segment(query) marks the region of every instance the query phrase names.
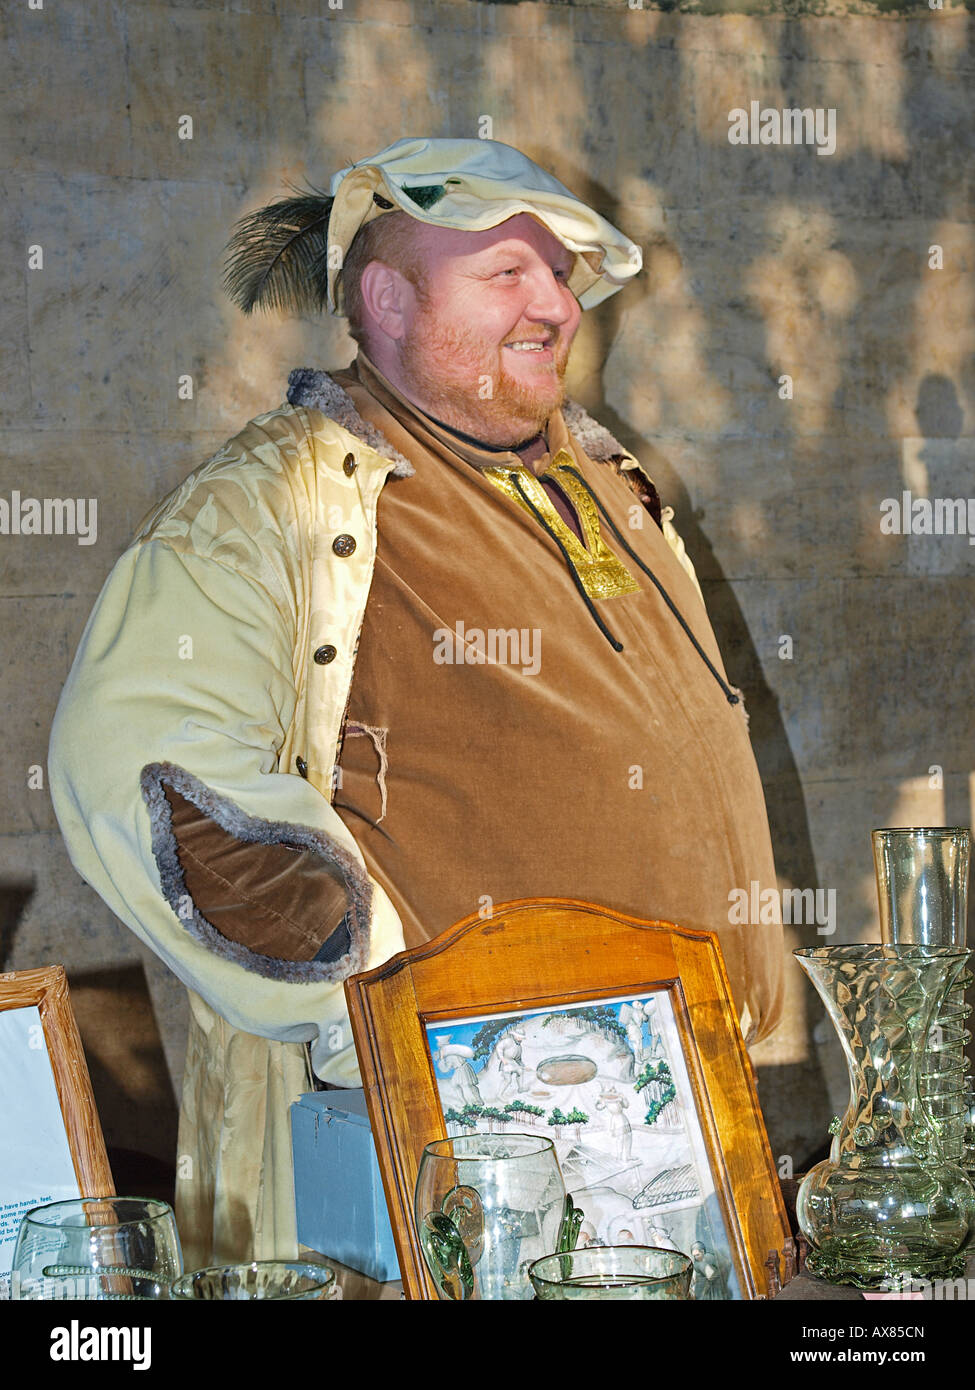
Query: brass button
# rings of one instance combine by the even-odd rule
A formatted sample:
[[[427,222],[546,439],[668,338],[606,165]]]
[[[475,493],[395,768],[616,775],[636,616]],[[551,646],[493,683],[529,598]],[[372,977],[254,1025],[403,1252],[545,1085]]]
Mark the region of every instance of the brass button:
[[[295,760],[295,764],[298,772],[303,778],[307,778],[307,763],[301,756],[297,756]]]
[[[335,554],[341,557],[348,557],[352,555],[356,548],[356,542],[353,536],[343,533],[336,537],[332,544],[332,548]]]
[[[337,654],[337,650],[335,645],[327,644],[320,647],[315,651],[313,659],[318,664],[324,665],[328,664],[334,660]]]
[[[350,453],[345,456],[342,464],[343,470],[346,476],[351,476],[354,472],[357,466],[354,454]]]

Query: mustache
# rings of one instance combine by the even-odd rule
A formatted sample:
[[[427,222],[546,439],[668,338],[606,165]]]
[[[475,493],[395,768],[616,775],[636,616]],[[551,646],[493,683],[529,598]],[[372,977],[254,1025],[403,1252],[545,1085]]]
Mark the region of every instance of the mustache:
[[[540,323],[522,333],[514,332],[506,339],[502,345],[509,345],[516,342],[545,342],[547,346],[554,348],[563,341],[564,335],[559,325],[554,324]]]

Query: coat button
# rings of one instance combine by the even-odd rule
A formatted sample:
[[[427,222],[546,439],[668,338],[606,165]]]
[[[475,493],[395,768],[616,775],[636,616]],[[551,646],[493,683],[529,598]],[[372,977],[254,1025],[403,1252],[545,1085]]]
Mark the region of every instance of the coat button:
[[[337,654],[337,648],[329,643],[318,648],[314,653],[314,661],[318,664],[324,665],[329,663],[334,660]]]
[[[297,756],[295,760],[295,764],[298,772],[303,778],[307,778],[307,763],[301,756]]]
[[[353,454],[349,453],[345,457],[342,464],[343,470],[346,476],[351,476],[354,472],[357,466],[356,460]]]
[[[333,540],[332,548],[335,554],[341,557],[348,557],[352,555],[356,548],[356,542],[353,536],[346,534],[341,534]]]

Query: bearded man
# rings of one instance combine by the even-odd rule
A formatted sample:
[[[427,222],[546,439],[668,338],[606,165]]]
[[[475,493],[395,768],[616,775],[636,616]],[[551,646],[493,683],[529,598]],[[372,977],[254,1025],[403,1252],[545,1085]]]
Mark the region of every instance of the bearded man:
[[[116,912],[187,984],[192,1016],[180,1122],[177,1216],[192,1263],[290,1256],[296,1247],[287,1105],[314,1082],[352,1087],[359,1082],[341,981],[492,903],[532,896],[569,897],[718,932],[747,1037],[764,1037],[778,1020],[782,971],[781,928],[729,925],[730,890],[775,883],[766,813],[739,694],[728,683],[692,567],[650,480],[612,435],[564,397],[563,376],[582,312],[621,288],[641,267],[640,249],[522,153],[493,141],[402,140],[334,176],[329,194],[289,198],[245,218],[234,241],[228,283],[241,306],[344,311],[360,352],[345,371],[292,371],[287,403],[255,419],[153,511],[111,575],[85,631],[56,716],[51,749],[51,793],[74,864]]]

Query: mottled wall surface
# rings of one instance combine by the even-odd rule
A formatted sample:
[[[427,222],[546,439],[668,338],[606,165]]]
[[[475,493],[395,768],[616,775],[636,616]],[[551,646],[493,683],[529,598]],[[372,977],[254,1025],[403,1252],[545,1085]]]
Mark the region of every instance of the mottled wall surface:
[[[0,969],[65,963],[111,1141],[161,1155],[171,1152],[185,1018],[183,992],[71,870],[40,776],[56,699],[95,595],[146,509],[252,415],[281,401],[291,366],[345,364],[352,349],[338,321],[246,321],[219,291],[221,250],[234,220],[303,178],[322,185],[334,170],[405,135],[493,135],[538,159],[645,247],[647,270],[638,282],[585,318],[574,360],[572,391],[649,464],[699,570],[731,677],[746,693],[783,885],[835,893],[835,934],[819,935],[815,921],[788,928],[789,945],[871,938],[877,931],[869,832],[877,824],[971,823],[973,714],[969,686],[975,552],[967,535],[884,534],[883,499],[969,497],[975,424],[974,21],[964,10],[915,6],[816,16],[797,3],[787,13],[670,13],[627,5],[328,0],[127,0],[11,0],[1,20],[7,80],[0,148],[4,208],[0,295],[7,321],[0,370],[1,496],[97,498],[97,538],[0,535],[3,659],[0,838]],[[774,1150],[799,1162],[818,1145],[845,1087],[821,1012],[790,961],[790,1014],[777,1036],[755,1051]],[[835,146],[729,143],[729,111],[752,104],[835,112]],[[112,726],[106,722],[101,756],[112,759]]]

